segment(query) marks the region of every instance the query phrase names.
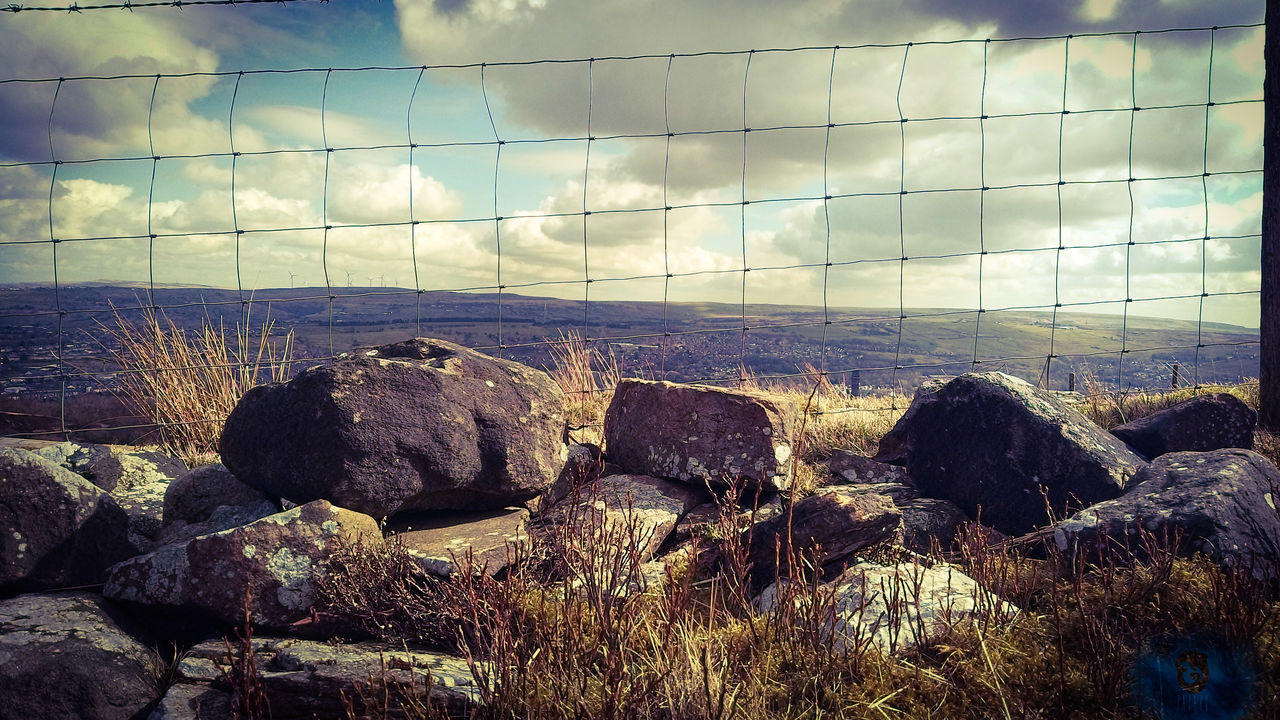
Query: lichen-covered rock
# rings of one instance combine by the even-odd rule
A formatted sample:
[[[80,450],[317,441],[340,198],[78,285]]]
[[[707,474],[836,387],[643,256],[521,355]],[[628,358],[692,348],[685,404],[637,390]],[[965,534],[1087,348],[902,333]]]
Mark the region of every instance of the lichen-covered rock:
[[[231,691],[214,688],[204,684],[178,682],[169,687],[166,693],[147,718],[147,720],[233,720]]]
[[[517,505],[545,491],[554,482],[564,460],[563,392],[545,373],[511,361],[492,358],[446,341],[418,338],[349,355],[305,371],[287,383],[260,386],[247,392],[227,419],[220,442],[223,463],[241,482],[299,504],[320,498],[380,518],[415,509],[490,509]]]
[[[529,540],[527,524],[530,512],[523,508],[506,508],[499,510],[462,512],[452,511],[420,511],[398,516],[387,523],[385,530],[388,542],[399,542],[426,573],[443,577],[451,576],[469,556],[473,568],[492,576],[506,568],[514,547]]]
[[[836,451],[825,464],[833,483],[896,483],[909,485],[910,481],[904,467],[885,463],[847,451]]]
[[[26,450],[5,448],[0,450],[0,587],[13,586],[29,589],[87,585],[101,582],[107,567],[136,554],[137,550],[128,538],[128,517],[110,495],[90,482],[42,457]]]
[[[159,538],[163,544],[188,540],[195,537],[247,524],[277,512],[281,509],[259,491],[240,482],[223,466],[215,463],[193,469],[168,484],[163,499],[163,519]]]
[[[405,692],[416,692],[420,701],[429,701],[451,717],[466,717],[480,701],[480,688],[466,659],[441,653],[409,650],[370,643],[335,644],[301,639],[258,636],[253,643],[262,688],[270,706],[272,720],[348,717],[346,701],[351,701],[358,717],[364,716],[361,688],[365,690],[364,697],[381,698],[381,690],[370,691],[372,683],[381,683],[384,679]],[[215,693],[220,685],[217,681],[228,664],[225,645],[219,640],[199,643],[189,651],[179,669],[179,683],[193,689],[180,691],[182,697],[208,692],[211,681]],[[488,671],[487,663],[477,660],[479,668]],[[218,697],[206,695],[209,700],[216,702]],[[399,690],[392,688],[392,699]],[[211,720],[222,720],[214,714]]]
[[[128,720],[156,698],[155,680],[159,670],[146,639],[138,629],[110,609],[99,596],[86,593],[30,594],[0,600],[0,720],[31,720],[35,718],[75,718],[79,720]]]
[[[242,620],[245,594],[250,596],[250,621],[259,628],[284,628],[308,616],[315,599],[315,579],[326,570],[327,559],[344,543],[382,544],[382,536],[376,521],[369,516],[339,508],[321,499],[259,520],[247,525],[198,537],[184,544],[173,544],[111,567],[103,592],[106,597],[145,606],[187,612],[231,626]]]
[[[823,626],[825,637],[838,652],[871,645],[885,655],[901,653],[912,647],[926,643],[953,625],[970,621],[979,613],[996,612],[1001,617],[1010,618],[1018,609],[984,589],[957,568],[939,562],[928,567],[916,563],[888,566],[863,562],[849,567],[836,579],[820,588],[819,592],[834,594],[834,602],[826,601],[821,607],[833,607]],[[772,585],[763,592],[756,604],[764,611],[771,611],[785,594],[780,586]]]
[[[833,574],[843,568],[843,563],[856,551],[894,539],[900,530],[902,515],[889,496],[876,493],[862,492],[835,485],[795,503],[791,509],[753,526],[743,533],[752,566],[750,583],[755,592],[778,579],[789,576],[789,555],[793,553],[806,563],[815,548],[821,548],[821,556],[816,560],[822,564],[824,574]]]
[[[1251,568],[1255,579],[1274,580],[1280,576],[1280,472],[1269,460],[1249,450],[1225,449],[1202,453],[1181,452],[1162,455],[1135,475],[1130,489],[1121,497],[1089,507],[1037,534],[1050,537],[1068,558],[1081,550],[1092,552],[1093,543],[1105,534],[1109,546],[1126,545],[1140,557],[1144,549],[1138,531],[1145,530],[1159,540],[1172,539],[1176,529],[1182,533],[1181,544],[1175,550],[1186,557],[1198,550],[1225,567]],[[1018,543],[1025,545],[1036,533]]]
[[[1196,397],[1148,416],[1112,428],[1111,433],[1148,458],[1154,458],[1170,452],[1191,451],[1208,451],[1226,448],[1252,449],[1258,414],[1238,398],[1228,393],[1216,393]]]
[[[698,385],[684,385],[662,381],[624,380],[617,387],[604,419],[608,458],[628,473],[675,479],[702,487],[708,484],[721,487],[740,482],[744,488],[774,491],[789,488],[791,469],[791,447],[788,427],[780,408],[771,399],[759,394]]]
[[[540,518],[539,529],[544,532],[577,532],[584,528],[591,534],[591,528],[600,528],[587,542],[603,541],[629,545],[633,540],[641,563],[651,558],[687,511],[709,500],[707,492],[675,481],[647,476],[623,474],[601,478],[592,486],[581,493],[578,506],[558,508]],[[615,550],[630,550],[615,546]]]
[[[187,468],[180,460],[157,451],[125,446],[63,442],[43,446],[34,452],[85,478],[102,489],[110,492],[127,491],[157,483],[166,483],[186,472]]]
[[[918,392],[910,409],[881,443],[881,456],[903,455],[911,480],[924,496],[950,500],[969,516],[1006,534],[1021,534],[1050,523],[1045,501],[1057,518],[1067,514],[1068,507],[1077,508],[1118,497],[1145,462],[1121,442],[1051,394],[1039,390],[1019,379],[997,372],[963,375],[930,392]]]
[[[546,509],[597,481],[604,474],[605,464],[601,449],[593,443],[570,445],[567,450],[567,458],[554,484],[536,500],[539,509]]]

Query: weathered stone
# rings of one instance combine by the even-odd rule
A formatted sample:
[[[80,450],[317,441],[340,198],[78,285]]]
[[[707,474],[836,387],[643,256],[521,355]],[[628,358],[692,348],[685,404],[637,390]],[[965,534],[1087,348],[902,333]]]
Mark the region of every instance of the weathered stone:
[[[906,485],[911,484],[904,467],[884,463],[849,451],[836,451],[826,463],[832,482],[857,483],[896,483]]]
[[[903,415],[891,430],[880,439],[877,452],[872,459],[884,463],[906,467],[908,447],[912,437],[908,431],[916,414],[920,408],[928,404],[929,398],[947,383],[940,380],[930,379],[921,383],[914,392],[912,401]]]
[[[955,504],[945,500],[933,498],[917,498],[896,503],[903,516],[903,546],[909,550],[926,555],[930,553],[935,540],[941,550],[947,551],[953,548],[958,528],[969,519]]]
[[[1140,558],[1143,550],[1138,529],[1146,530],[1158,540],[1172,539],[1176,530],[1183,534],[1176,551],[1186,557],[1198,550],[1225,567],[1251,568],[1256,579],[1280,579],[1280,513],[1276,512],[1280,494],[1280,471],[1265,458],[1249,450],[1225,449],[1203,453],[1181,452],[1162,455],[1134,476],[1131,487],[1122,497],[1090,506],[1052,527],[1014,541],[1022,546],[1039,537],[1051,538],[1069,558],[1079,550],[1090,550],[1099,537],[1105,535],[1109,546],[1126,545]]]
[[[950,500],[971,517],[1009,534],[1023,533],[1050,522],[1045,500],[1056,516],[1065,515],[1069,504],[1077,508],[1119,496],[1144,462],[1121,442],[1049,393],[1040,391],[1020,379],[995,372],[962,375],[933,392],[918,393],[911,407],[882,444],[882,455],[903,454],[912,481],[924,496]]]
[[[509,558],[509,545],[518,545],[527,541],[529,536],[526,524],[530,514],[525,508],[507,508],[499,510],[463,512],[421,511],[398,516],[389,521],[385,529],[389,542],[400,542],[426,573],[446,577],[454,573],[470,554],[473,568],[480,569],[490,575],[497,574],[507,566]]]
[[[435,652],[413,651],[371,643],[334,644],[290,638],[257,637],[253,642],[261,683],[275,720],[347,717],[345,698],[351,700],[358,714],[362,712],[361,689],[370,697],[379,697],[381,691],[370,693],[371,683],[380,683],[385,680],[409,693],[411,686],[421,699],[437,704],[452,716],[465,717],[480,700],[480,689],[465,659]],[[214,640],[193,647],[184,666],[195,677],[183,677],[189,681],[197,681],[210,675],[220,677],[229,660],[223,640]],[[217,688],[222,684],[216,681],[212,684]]]
[[[789,513],[785,512],[749,528],[742,539],[748,543],[752,588],[757,591],[778,579],[789,576],[789,554],[794,553],[804,560],[817,547],[822,551],[818,559],[825,573],[839,572],[845,560],[858,550],[893,539],[901,525],[901,514],[889,497],[881,494],[852,491],[842,486],[825,489],[796,503]]]
[[[382,543],[382,535],[373,518],[337,507],[321,500],[258,520],[247,525],[198,537],[184,544],[168,545],[148,554],[133,558],[110,568],[104,590],[106,597],[151,607],[195,613],[231,626],[242,620],[244,595],[250,595],[250,621],[259,628],[283,628],[308,616],[314,601],[315,579],[325,571],[326,559],[344,543]]]
[[[110,495],[83,478],[32,452],[7,448],[0,450],[0,587],[11,585],[29,589],[87,585],[101,582],[107,567],[137,553],[128,536],[128,518]]]
[[[219,463],[193,469],[170,483],[166,489],[163,500],[163,519],[159,539],[164,544],[189,540],[195,537],[244,525],[280,511],[279,507],[259,491],[240,482]]]
[[[539,510],[549,508],[575,492],[579,492],[599,479],[603,474],[605,464],[601,449],[594,444],[585,443],[569,446],[566,461],[555,482],[548,491],[537,499]]]
[[[380,347],[309,369],[287,383],[262,386],[249,390],[228,417],[220,442],[223,462],[240,480],[269,494],[300,503],[319,498],[380,518],[413,509],[491,509],[520,504],[551,487],[564,460],[562,392],[547,374],[511,361],[492,358],[446,341],[419,338]]]
[[[762,395],[713,387],[626,379],[618,385],[605,417],[605,432],[609,458],[629,473],[676,479],[702,487],[709,483],[720,488],[740,481],[745,489],[784,490],[790,485],[791,449],[788,428],[781,409],[770,399]]]
[[[233,720],[230,692],[205,685],[181,682],[172,685],[146,720]]]
[[[582,494],[579,506],[555,511],[544,516],[539,526],[542,532],[583,531],[595,534],[586,538],[587,542],[596,541],[628,543],[634,540],[641,563],[647,561],[659,548],[685,513],[709,499],[706,492],[682,483],[647,476],[623,474],[603,478]]]
[[[929,567],[914,563],[891,566],[862,562],[849,567],[836,579],[820,588],[819,592],[834,593],[834,610],[824,623],[824,636],[838,653],[868,646],[877,648],[884,655],[899,654],[912,647],[928,642],[956,624],[970,621],[978,614],[995,611],[1003,618],[1011,618],[1018,609],[981,587],[972,579],[953,566],[938,562]],[[763,611],[772,611],[785,594],[779,585],[771,585],[760,597],[756,604]],[[824,602],[822,606],[827,607],[833,603]]]
[[[99,596],[83,593],[49,595],[31,594],[0,600],[0,720],[29,720],[35,718],[75,718],[85,720],[128,720],[156,698],[154,678],[160,668],[138,630],[110,609]]]
[[[1226,448],[1252,449],[1258,414],[1238,398],[1227,393],[1216,393],[1196,397],[1143,418],[1112,428],[1111,433],[1148,458],[1154,458],[1170,452],[1191,451],[1208,451]]]
[[[722,509],[717,502],[707,502],[694,507],[680,519],[672,536],[672,540],[677,543],[682,543],[696,536],[720,535],[726,528],[721,518]],[[778,515],[784,510],[781,495],[774,495],[766,499],[756,496],[748,507],[739,506],[730,510],[729,527],[741,529],[762,522]]]
[[[42,447],[33,451],[79,475],[108,492],[127,491],[156,483],[166,483],[188,471],[182,461],[158,451],[126,446],[63,442]]]

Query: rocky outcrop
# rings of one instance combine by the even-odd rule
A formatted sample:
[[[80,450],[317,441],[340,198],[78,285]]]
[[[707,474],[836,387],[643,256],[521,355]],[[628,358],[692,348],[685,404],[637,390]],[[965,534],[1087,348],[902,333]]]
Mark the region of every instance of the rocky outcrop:
[[[78,475],[26,449],[0,449],[0,588],[11,586],[29,589],[89,585],[101,582],[107,567],[137,553],[128,536],[128,517],[109,494]]]
[[[424,511],[402,515],[388,522],[385,529],[388,542],[399,542],[424,571],[432,575],[448,577],[469,559],[473,568],[492,576],[506,568],[516,546],[528,541],[529,535],[526,525],[530,514],[525,508],[507,508],[499,510],[464,512]]]
[[[1258,415],[1240,399],[1227,393],[1216,393],[1196,397],[1148,416],[1112,428],[1111,433],[1148,458],[1154,458],[1170,452],[1191,451],[1208,451],[1227,448],[1252,449]]]
[[[30,720],[36,718],[76,718],[80,720],[129,720],[155,699],[158,664],[141,632],[110,609],[99,596],[86,593],[26,594],[0,601],[0,720]]]
[[[827,574],[843,569],[843,562],[856,551],[891,540],[900,529],[902,514],[887,495],[851,491],[842,487],[832,487],[799,501],[791,509],[753,526],[744,533],[751,565],[751,585],[756,592],[778,579],[789,576],[789,557],[793,554],[806,562],[810,552],[820,548],[821,554],[818,560]]]
[[[791,448],[788,429],[780,408],[764,395],[712,387],[639,380],[624,380],[618,385],[605,416],[606,445],[609,459],[628,473],[675,479],[702,487],[710,484],[721,488],[740,481],[746,489],[781,490],[789,487]]]
[[[466,717],[480,699],[479,688],[465,659],[439,653],[408,650],[369,643],[336,644],[283,637],[258,637],[253,641],[254,659],[259,669],[259,679],[274,720],[348,717],[345,701],[350,700],[358,714],[365,710],[362,698],[381,698],[382,688],[388,686],[391,701],[416,694],[421,702],[428,702],[451,717]],[[230,702],[230,690],[222,680],[225,672],[241,651],[237,646],[229,657],[226,645],[220,640],[200,643],[187,652],[178,669],[178,680],[160,704],[169,714],[151,716],[151,720],[195,719],[193,707],[198,701],[204,709],[198,717],[207,720],[230,720],[230,714],[219,714]]]
[[[942,563],[929,566],[913,563],[890,566],[861,562],[850,567],[819,591],[834,594],[833,610],[825,622],[826,637],[837,652],[851,651],[865,647],[874,647],[885,655],[901,653],[912,647],[929,642],[955,624],[971,621],[977,614],[994,612],[1005,618],[1013,617],[1016,608],[980,587],[975,581],[955,567]],[[785,588],[774,584],[762,593],[756,604],[765,612],[775,610],[780,599],[786,596]]]
[[[289,382],[250,389],[228,417],[220,442],[223,462],[241,482],[299,504],[319,498],[379,518],[414,509],[491,509],[519,504],[543,492],[554,482],[564,457],[562,391],[545,373],[508,360],[495,359],[446,341],[418,338],[349,355],[303,372]]]
[[[1021,534],[1050,523],[1045,502],[1058,518],[1066,514],[1068,507],[1077,508],[1120,496],[1144,461],[1117,439],[1051,394],[1040,391],[1023,381],[999,372],[964,375],[931,392],[918,392],[910,409],[881,444],[880,456],[902,456],[912,481],[924,496],[950,500],[971,517],[1007,534]]]
[[[537,499],[539,508],[547,508],[595,483],[604,473],[605,463],[601,449],[593,444],[586,443],[568,446],[567,458],[555,482],[548,491]]]
[[[1179,554],[1186,556],[1198,551],[1227,567],[1251,568],[1256,579],[1280,579],[1280,513],[1276,512],[1280,489],[1280,472],[1271,462],[1250,450],[1226,449],[1203,453],[1183,452],[1162,455],[1134,476],[1131,488],[1121,497],[1094,505],[1041,532],[1021,540],[1021,546],[1037,536],[1049,537],[1068,558],[1080,550],[1091,551],[1095,542],[1105,536],[1109,546],[1125,545],[1141,558],[1144,548],[1138,531],[1145,530],[1158,540],[1173,539],[1176,530],[1182,534]]]
[[[189,540],[197,536],[238,527],[278,512],[280,508],[259,491],[240,482],[223,466],[217,463],[193,469],[168,484],[163,499],[163,514],[160,540],[165,544]]]
[[[344,543],[382,543],[382,534],[372,517],[336,507],[321,499],[240,527],[198,537],[184,544],[173,544],[111,567],[103,592],[108,598],[210,619],[230,627],[242,620],[245,597],[249,597],[251,623],[260,628],[284,628],[307,617],[313,605],[316,577],[325,572],[326,559]]]

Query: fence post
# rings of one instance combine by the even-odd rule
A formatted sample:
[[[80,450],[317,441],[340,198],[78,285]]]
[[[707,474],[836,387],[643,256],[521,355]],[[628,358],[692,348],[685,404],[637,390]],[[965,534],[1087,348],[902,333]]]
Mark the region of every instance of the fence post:
[[[1267,0],[1265,34],[1263,201],[1260,269],[1261,273],[1260,302],[1260,426],[1273,430],[1280,430],[1280,0]]]

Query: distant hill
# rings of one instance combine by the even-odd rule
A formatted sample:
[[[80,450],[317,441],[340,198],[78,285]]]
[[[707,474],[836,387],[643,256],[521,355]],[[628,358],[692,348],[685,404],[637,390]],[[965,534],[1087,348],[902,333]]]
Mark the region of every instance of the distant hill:
[[[417,335],[439,337],[498,354],[542,367],[550,362],[546,342],[571,331],[597,339],[622,360],[626,372],[680,381],[737,378],[740,362],[757,374],[787,375],[810,363],[847,377],[856,369],[862,388],[912,387],[925,376],[958,374],[973,369],[1000,369],[1036,381],[1043,372],[1052,341],[1051,386],[1064,389],[1071,371],[1108,386],[1168,387],[1172,365],[1180,365],[1184,379],[1198,376],[1202,382],[1235,381],[1258,374],[1258,330],[1225,324],[1151,318],[1072,313],[1039,312],[912,309],[900,320],[897,309],[831,308],[824,319],[821,307],[762,304],[628,302],[624,301],[577,301],[502,293],[500,304],[496,293],[420,292],[396,288],[333,288],[333,299],[324,288],[265,289],[242,295],[235,290],[194,286],[156,288],[153,301],[178,328],[198,327],[205,319],[231,330],[246,314],[254,326],[270,317],[280,332],[295,331],[299,358],[316,358]],[[96,323],[114,324],[113,306],[125,317],[138,318],[138,308],[148,305],[145,286],[88,284],[60,287],[11,284],[0,289],[0,381],[36,389],[58,371],[53,361],[62,317],[62,357],[87,367],[104,354],[94,339],[105,336]]]

